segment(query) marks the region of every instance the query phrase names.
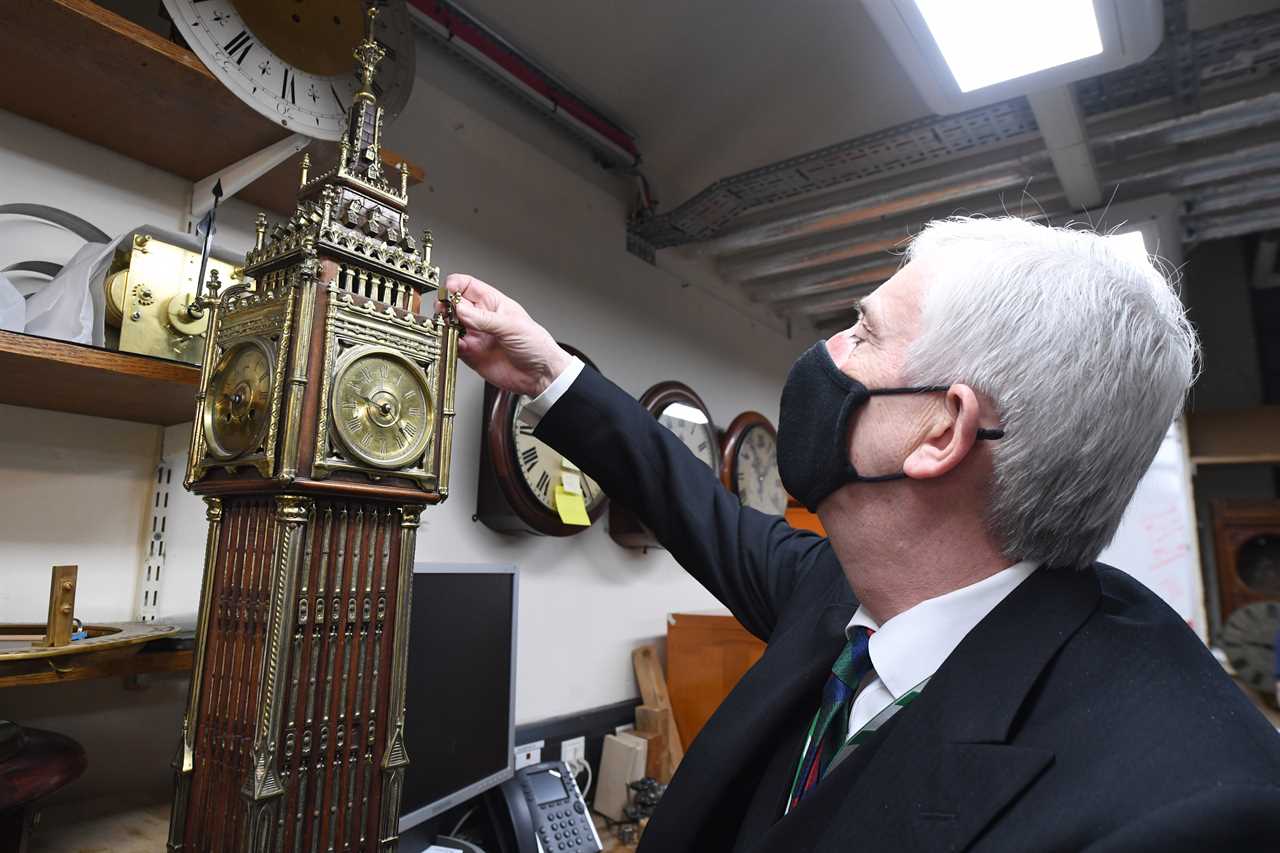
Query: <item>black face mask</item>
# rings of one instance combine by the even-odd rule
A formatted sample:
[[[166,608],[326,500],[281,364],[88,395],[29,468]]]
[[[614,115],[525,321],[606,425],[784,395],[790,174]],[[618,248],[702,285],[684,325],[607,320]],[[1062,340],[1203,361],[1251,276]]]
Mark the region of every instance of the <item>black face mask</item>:
[[[849,422],[854,412],[874,395],[946,392],[950,386],[929,386],[871,389],[843,373],[834,363],[824,341],[819,341],[799,358],[791,369],[781,395],[777,453],[779,472],[784,488],[811,511],[828,495],[849,482],[881,482],[906,478],[905,472],[876,476],[863,476],[857,472],[848,455]],[[978,429],[976,438],[988,440],[1003,438],[1004,432],[998,429]]]

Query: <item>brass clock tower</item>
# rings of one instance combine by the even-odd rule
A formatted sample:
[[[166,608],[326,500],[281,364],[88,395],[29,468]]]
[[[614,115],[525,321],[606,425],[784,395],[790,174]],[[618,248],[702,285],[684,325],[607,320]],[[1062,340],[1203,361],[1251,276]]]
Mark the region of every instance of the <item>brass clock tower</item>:
[[[384,51],[371,36],[374,10],[365,37],[354,53],[364,82],[352,101],[336,167],[310,178],[305,160],[295,213],[267,233],[265,216],[259,215],[256,247],[247,254],[246,281],[208,299],[209,330],[185,485],[205,498],[209,523],[193,674],[179,749],[169,851],[389,851],[397,848],[401,787],[408,760],[403,739],[408,623],[415,540],[421,509],[447,496],[459,327],[451,307],[430,317],[433,298],[445,295],[430,259],[430,233],[418,248],[408,230],[406,172],[389,182],[380,155],[382,113],[371,80]]]

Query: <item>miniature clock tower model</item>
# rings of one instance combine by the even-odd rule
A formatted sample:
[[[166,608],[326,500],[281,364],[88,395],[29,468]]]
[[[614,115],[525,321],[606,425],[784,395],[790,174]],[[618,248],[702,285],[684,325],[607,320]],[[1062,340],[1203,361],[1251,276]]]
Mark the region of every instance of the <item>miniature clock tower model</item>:
[[[365,38],[354,51],[363,83],[353,100],[337,166],[311,179],[305,159],[295,214],[268,232],[260,214],[256,247],[247,254],[246,283],[206,299],[210,322],[185,485],[205,498],[209,523],[192,680],[176,765],[176,787],[168,846],[169,851],[389,851],[397,849],[401,786],[408,761],[403,738],[408,626],[414,547],[421,510],[447,497],[459,327],[450,301],[443,313],[425,316],[440,289],[438,268],[431,266],[429,231],[419,251],[408,232],[406,172],[388,182],[380,154],[382,112],[371,82],[384,51],[370,35],[375,11],[370,9]]]

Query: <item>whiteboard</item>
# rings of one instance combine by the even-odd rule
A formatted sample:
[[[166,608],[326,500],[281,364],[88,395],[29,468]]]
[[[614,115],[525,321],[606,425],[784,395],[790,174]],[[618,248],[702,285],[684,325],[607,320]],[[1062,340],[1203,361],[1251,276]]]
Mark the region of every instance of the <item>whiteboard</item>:
[[[1102,553],[1100,560],[1131,575],[1162,598],[1207,642],[1208,637],[1192,485],[1192,469],[1186,446],[1184,425],[1180,420],[1171,426],[1149,469],[1140,482],[1112,542]]]

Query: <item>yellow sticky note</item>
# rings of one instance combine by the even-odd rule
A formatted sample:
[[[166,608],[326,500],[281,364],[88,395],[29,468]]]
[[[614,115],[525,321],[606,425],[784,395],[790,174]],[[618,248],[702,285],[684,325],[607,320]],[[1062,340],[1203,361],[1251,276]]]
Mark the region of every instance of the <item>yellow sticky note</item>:
[[[561,485],[556,485],[555,490],[555,507],[563,523],[571,525],[590,526],[591,521],[587,513],[583,497],[581,494],[569,492]]]

